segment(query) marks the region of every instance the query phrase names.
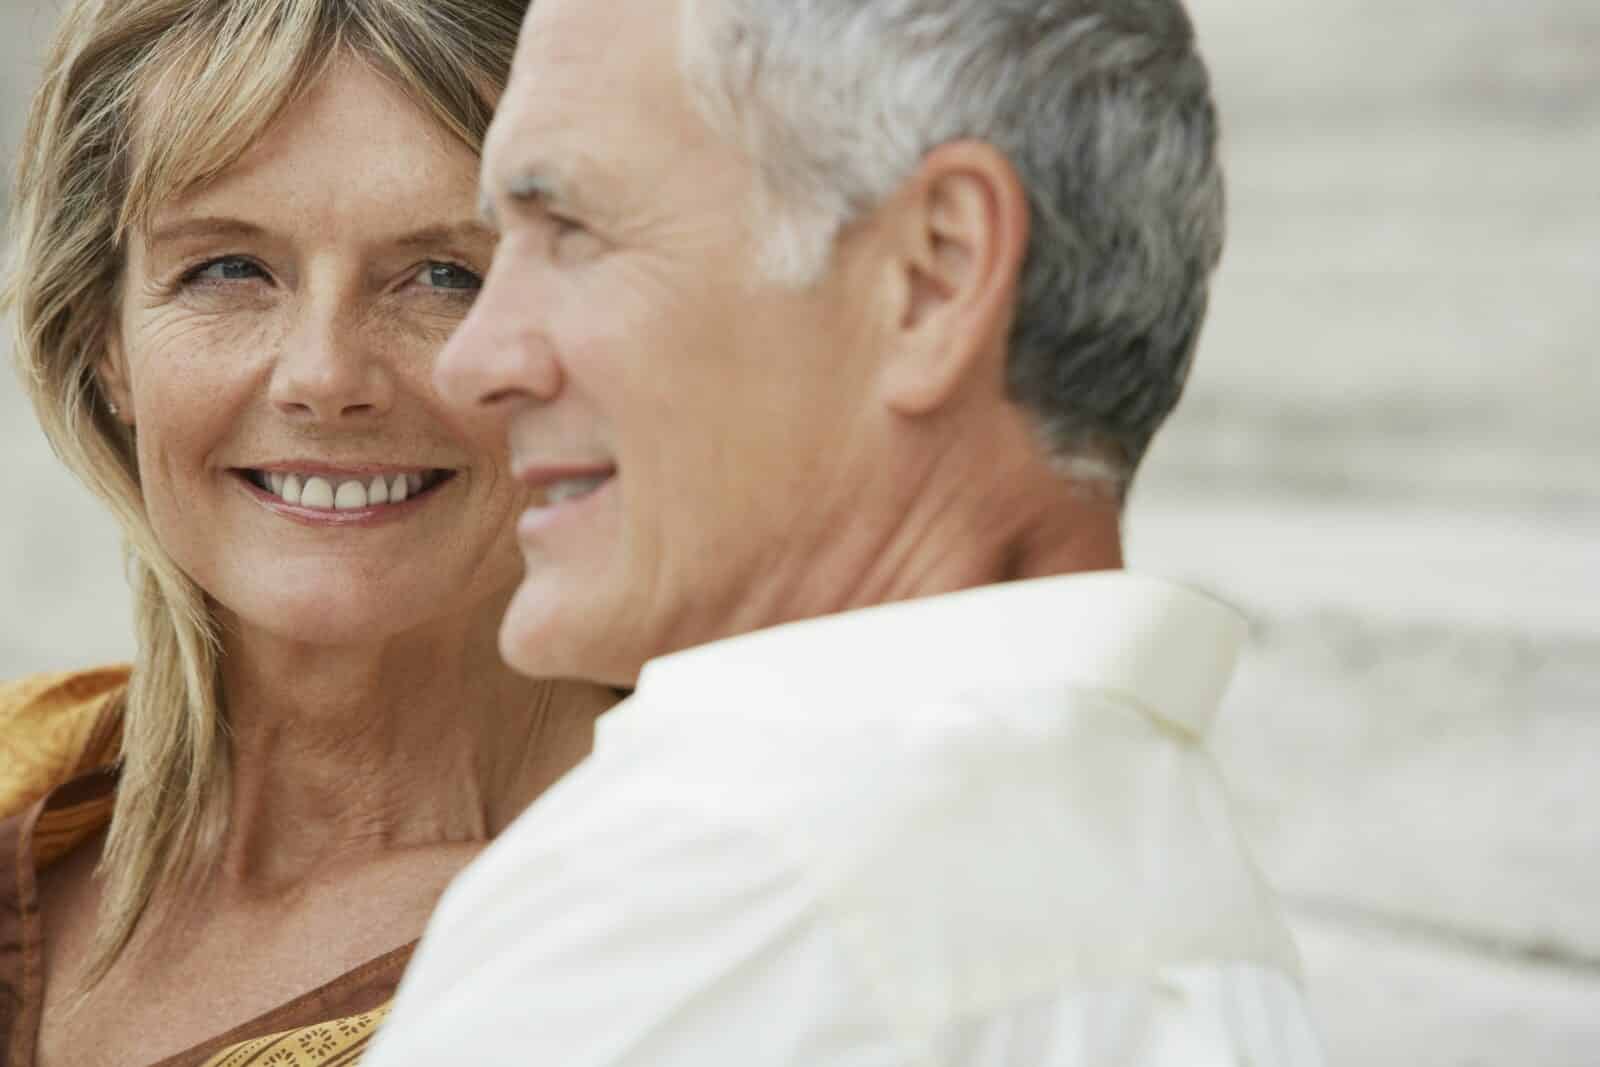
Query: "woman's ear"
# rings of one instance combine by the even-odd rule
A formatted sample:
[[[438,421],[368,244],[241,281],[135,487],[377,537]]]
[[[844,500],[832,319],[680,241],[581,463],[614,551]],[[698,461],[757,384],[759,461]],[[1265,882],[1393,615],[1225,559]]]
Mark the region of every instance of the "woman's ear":
[[[135,421],[126,358],[120,336],[114,329],[108,336],[105,355],[96,367],[96,376],[101,392],[113,417],[131,427]]]

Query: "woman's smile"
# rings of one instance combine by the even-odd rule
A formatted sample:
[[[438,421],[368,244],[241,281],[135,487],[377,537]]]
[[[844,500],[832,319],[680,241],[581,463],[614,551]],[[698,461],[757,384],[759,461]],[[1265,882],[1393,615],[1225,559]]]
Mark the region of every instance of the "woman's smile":
[[[236,468],[230,472],[249,494],[269,510],[301,524],[348,527],[365,527],[401,520],[415,514],[460,472],[451,468],[415,467],[410,468],[363,465],[336,467],[315,463],[294,461],[257,468]]]
[[[438,396],[430,375],[441,345],[467,312],[496,246],[495,235],[476,219],[477,157],[467,143],[437,137],[433,118],[367,65],[351,59],[336,66],[221,174],[160,201],[148,223],[129,233],[124,302],[103,374],[122,391],[140,469],[142,504],[166,553],[230,618],[234,631],[342,647],[458,627],[463,619],[491,618],[522,569],[513,526],[529,495],[513,478],[495,430],[463,419]]]

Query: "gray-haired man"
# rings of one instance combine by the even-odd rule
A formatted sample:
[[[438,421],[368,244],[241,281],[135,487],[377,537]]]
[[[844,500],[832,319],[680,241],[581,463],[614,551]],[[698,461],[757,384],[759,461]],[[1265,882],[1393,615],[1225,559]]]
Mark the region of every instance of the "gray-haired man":
[[[466,416],[503,422],[518,477],[546,495],[519,524],[528,573],[502,629],[503,652],[529,674],[600,679],[638,691],[602,723],[594,756],[538,802],[451,890],[432,924],[371,1067],[408,1063],[611,1065],[1304,1065],[1318,1062],[1285,929],[1237,842],[1203,741],[1243,630],[1230,610],[1191,592],[1120,573],[1119,515],[1127,481],[1185,381],[1222,239],[1222,197],[1207,76],[1177,0],[537,0],[485,158],[485,211],[503,238],[483,295],[438,367],[441,386]]]

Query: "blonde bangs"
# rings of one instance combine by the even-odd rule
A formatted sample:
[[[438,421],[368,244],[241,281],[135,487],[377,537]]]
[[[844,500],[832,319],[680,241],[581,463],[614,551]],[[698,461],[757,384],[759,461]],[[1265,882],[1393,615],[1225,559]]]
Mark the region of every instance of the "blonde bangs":
[[[453,27],[464,36],[487,28],[491,31],[477,55],[450,55],[436,44],[444,11],[424,16],[420,9],[401,4],[356,2],[332,6],[324,0],[255,0],[251,3],[214,4],[167,35],[148,58],[132,91],[125,195],[116,228],[119,245],[131,226],[147,226],[159,205],[214,180],[240,160],[282,114],[344,53],[365,60],[451,134],[478,152],[512,56],[504,42],[514,43],[519,24],[490,8]]]
[[[215,6],[208,17],[192,18],[160,42],[133,88],[125,194],[116,230],[119,245],[131,226],[147,226],[158,206],[214,179],[235,164],[299,96],[321,75],[342,43],[337,33],[319,25],[327,6],[314,0],[258,0],[254,3]]]

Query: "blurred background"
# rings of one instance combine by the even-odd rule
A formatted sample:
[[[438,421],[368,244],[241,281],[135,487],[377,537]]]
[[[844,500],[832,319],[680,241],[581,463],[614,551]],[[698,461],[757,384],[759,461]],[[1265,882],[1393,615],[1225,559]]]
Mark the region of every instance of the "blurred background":
[[[1143,474],[1128,515],[1132,566],[1198,583],[1247,608],[1257,623],[1216,740],[1262,866],[1289,903],[1332,1063],[1344,1067],[1600,1064],[1600,419],[1600,2],[1576,0],[1190,0],[1227,124],[1232,233],[1194,381]],[[128,657],[128,597],[113,526],[51,458],[10,375],[0,392],[0,678]],[[0,0],[0,154],[8,168],[56,6],[48,0]]]

